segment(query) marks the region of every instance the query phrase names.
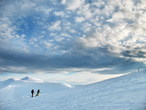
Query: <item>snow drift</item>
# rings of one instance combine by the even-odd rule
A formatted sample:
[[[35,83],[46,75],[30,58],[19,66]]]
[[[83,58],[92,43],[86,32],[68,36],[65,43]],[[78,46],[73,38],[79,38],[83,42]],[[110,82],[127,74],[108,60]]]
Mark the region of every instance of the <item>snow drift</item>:
[[[73,88],[71,88],[62,84],[47,83],[27,82],[19,83],[23,81],[22,80],[18,82],[14,81],[16,83],[9,83],[11,84],[1,88],[0,93],[1,94],[2,94],[0,98],[0,110],[145,110],[146,108],[146,72],[140,72],[138,73],[134,73],[123,76],[92,84],[84,86],[77,86]],[[30,96],[30,90],[33,88],[40,89],[41,91],[41,96],[32,98]],[[11,97],[7,97],[7,99],[6,100],[6,96],[11,94]]]

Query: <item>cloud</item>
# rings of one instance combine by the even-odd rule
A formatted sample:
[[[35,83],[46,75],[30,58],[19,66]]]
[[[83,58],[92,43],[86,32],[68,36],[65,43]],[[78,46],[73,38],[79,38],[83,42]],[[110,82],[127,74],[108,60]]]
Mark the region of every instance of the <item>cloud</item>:
[[[57,16],[59,16],[64,17],[65,15],[66,14],[62,11],[56,11],[53,13]]]
[[[80,7],[83,1],[84,0],[63,0],[60,2],[68,8],[66,9],[73,10],[74,10]]]
[[[61,22],[59,21],[55,22],[51,27],[50,25],[49,30],[61,30],[61,25],[60,27]]]
[[[116,0],[114,1],[98,0],[100,1],[92,0],[61,0],[63,1],[53,0],[49,1],[45,0],[41,1],[17,0],[11,1],[7,0],[5,1],[1,1],[0,22],[0,58],[1,72],[46,72],[54,70],[62,70],[74,68],[86,69],[107,68],[113,68],[107,71],[111,73],[118,73],[135,68],[139,63],[145,67],[146,61],[146,37],[145,31],[146,29],[145,21],[146,16],[145,7],[145,1],[136,0],[136,1],[131,0],[125,1]],[[99,72],[103,73],[107,73],[105,69],[105,71]]]
[[[82,17],[77,17],[75,18],[76,22],[83,22],[85,19]]]

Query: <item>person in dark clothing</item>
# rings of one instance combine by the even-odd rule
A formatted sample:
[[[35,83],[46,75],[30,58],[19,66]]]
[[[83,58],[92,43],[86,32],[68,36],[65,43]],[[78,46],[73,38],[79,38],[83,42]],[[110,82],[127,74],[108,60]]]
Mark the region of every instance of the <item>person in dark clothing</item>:
[[[34,95],[34,90],[32,88],[31,92],[33,98]]]
[[[40,94],[40,90],[38,88],[37,94],[34,96],[39,96]]]

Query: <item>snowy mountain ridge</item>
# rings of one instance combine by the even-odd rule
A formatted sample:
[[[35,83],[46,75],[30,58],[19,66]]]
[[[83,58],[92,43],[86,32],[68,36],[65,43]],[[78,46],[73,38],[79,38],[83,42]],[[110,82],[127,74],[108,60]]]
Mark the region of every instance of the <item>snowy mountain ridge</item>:
[[[32,81],[36,82],[43,83],[43,80],[37,78],[33,78],[26,76],[28,77],[25,77],[19,80],[26,81]]]
[[[0,95],[1,93],[0,99],[4,99],[0,101],[0,110],[145,110],[146,108],[146,71],[142,71],[144,72],[137,72],[119,77],[88,85],[73,87],[75,88],[70,88],[62,84],[40,83],[32,82],[20,84],[18,82],[14,84],[9,84],[12,86],[10,87],[5,87],[0,90]],[[39,88],[41,91],[41,96],[32,98],[31,96],[30,98],[30,90],[34,87],[35,91]],[[6,96],[5,94],[10,95],[7,100],[4,100]],[[20,99],[21,99],[21,102],[17,103]],[[10,94],[8,91],[11,91],[11,96]]]

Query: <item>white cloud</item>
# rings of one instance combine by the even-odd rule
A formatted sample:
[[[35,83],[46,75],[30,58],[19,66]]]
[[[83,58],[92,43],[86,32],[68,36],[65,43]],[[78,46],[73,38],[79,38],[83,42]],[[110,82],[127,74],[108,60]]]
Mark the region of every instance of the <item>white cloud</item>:
[[[95,11],[91,12],[90,5],[89,4],[85,4],[84,2],[84,4],[80,6],[79,11],[78,9],[77,14],[82,15],[85,19],[90,20],[88,19],[93,19],[92,16],[93,18],[94,12]]]
[[[0,25],[1,23],[0,28],[0,44],[1,44],[0,48],[6,50],[10,50],[23,52],[27,53],[29,51],[28,48],[28,47],[24,41],[24,40],[26,36],[24,34],[20,35],[19,36],[16,32],[17,29],[16,26],[13,26],[11,20],[7,17],[1,17],[0,20]]]
[[[64,17],[65,15],[66,14],[62,11],[56,11],[53,13],[57,16]]]
[[[85,19],[82,17],[76,17],[75,20],[77,22],[83,22]]]
[[[46,7],[40,6],[36,8],[36,11],[40,11],[44,13],[45,15],[49,16],[50,12],[51,14],[52,8],[48,7],[50,8]]]
[[[48,48],[50,49],[53,45],[52,43],[48,42],[44,42],[44,45]]]
[[[61,30],[61,21],[57,21],[51,25],[48,29],[51,30]]]
[[[0,25],[1,23],[0,28],[0,38],[5,39],[11,39],[15,38],[14,35],[16,34],[15,31],[15,26],[11,26],[12,24],[10,20],[8,19],[10,18],[5,17],[1,17],[0,20]]]
[[[62,0],[62,2],[61,3],[66,6],[68,10],[74,10],[80,7],[83,1],[84,0]]]
[[[7,4],[5,5],[3,5],[3,7],[5,11],[4,10],[4,15],[11,16],[19,16],[20,17],[29,15],[33,13],[34,13],[34,11],[36,7],[36,6],[35,2],[33,2],[26,0],[22,0],[20,1],[16,0],[12,3],[11,1],[8,2],[6,1]],[[21,5],[21,9],[20,7]]]

